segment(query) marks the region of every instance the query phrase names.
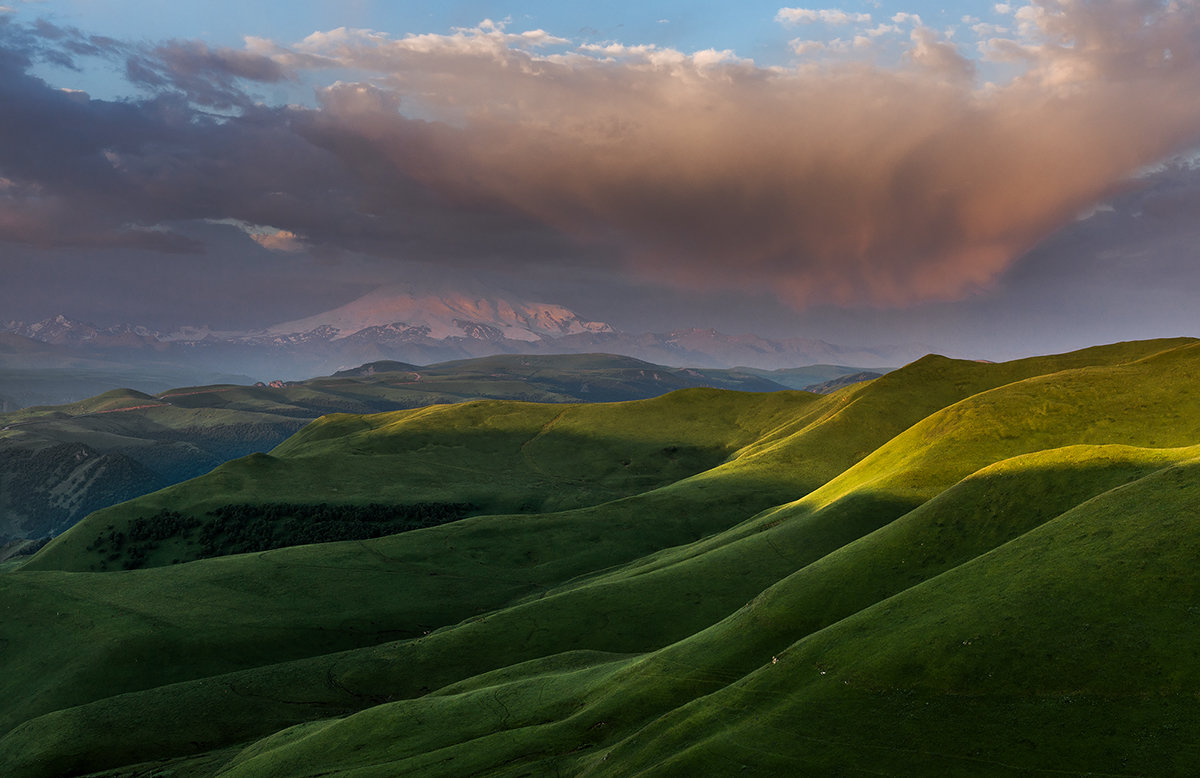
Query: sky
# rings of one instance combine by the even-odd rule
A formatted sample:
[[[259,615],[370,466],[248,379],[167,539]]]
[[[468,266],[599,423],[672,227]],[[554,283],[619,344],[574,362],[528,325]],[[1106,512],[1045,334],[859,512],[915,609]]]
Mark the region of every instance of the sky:
[[[60,313],[97,323],[256,328],[330,309],[381,285],[493,288],[527,299],[557,303],[630,332],[711,326],[731,334],[812,337],[858,346],[913,342],[947,355],[1000,359],[1135,338],[1199,334],[1200,244],[1200,6],[1190,0],[1049,1],[1000,3],[856,2],[805,6],[755,2],[308,2],[0,0],[0,319],[36,320]]]

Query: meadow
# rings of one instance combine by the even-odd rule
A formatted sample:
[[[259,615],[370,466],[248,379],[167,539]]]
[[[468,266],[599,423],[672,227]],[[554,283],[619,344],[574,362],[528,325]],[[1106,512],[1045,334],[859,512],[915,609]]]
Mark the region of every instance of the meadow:
[[[1179,339],[1118,344],[994,365],[928,356],[889,374],[827,394],[689,388],[644,401],[568,404],[482,400],[366,415],[326,414],[271,450],[224,463],[206,475],[92,514],[0,579],[0,765],[16,776],[529,776],[1190,774],[1200,752],[1200,341]],[[292,545],[272,534],[272,548],[237,554],[197,542],[228,506],[257,506],[303,524],[301,505],[355,511],[458,505],[435,524],[373,538]],[[157,522],[156,546],[131,552],[129,539]]]

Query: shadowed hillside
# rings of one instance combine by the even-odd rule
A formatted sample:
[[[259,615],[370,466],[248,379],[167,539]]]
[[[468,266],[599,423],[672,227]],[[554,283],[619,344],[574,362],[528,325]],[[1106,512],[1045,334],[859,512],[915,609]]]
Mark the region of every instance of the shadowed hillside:
[[[16,775],[149,774],[256,776],[379,775],[555,775],[1020,774],[1029,772],[1188,775],[1200,754],[1200,575],[1200,343],[1182,340],[1122,344],[996,365],[927,357],[891,374],[826,395],[689,390],[642,402],[567,407],[490,401],[378,415],[324,417],[270,452],[229,462],[208,475],[90,516],[0,581],[3,652],[0,758]],[[216,522],[223,506],[290,506],[289,520],[312,523],[318,514],[295,507],[317,502],[365,511],[367,506],[469,505],[472,515],[386,536],[204,558],[175,526]],[[130,572],[87,572],[130,561],[128,546],[97,548],[102,532],[130,532],[135,525],[163,536]]]
[[[332,376],[304,381],[251,386],[229,384],[176,388],[153,395],[121,388],[73,404],[28,408],[0,415],[0,541],[57,535],[91,512],[202,474],[231,459],[269,450],[313,419],[328,413],[371,413],[480,399],[502,399],[563,403],[622,401],[655,397],[677,389],[705,386],[750,391],[777,391],[786,387],[770,380],[770,371],[678,369],[606,354],[544,356],[498,356],[425,366],[376,361]],[[853,369],[813,365],[805,375],[839,376]]]

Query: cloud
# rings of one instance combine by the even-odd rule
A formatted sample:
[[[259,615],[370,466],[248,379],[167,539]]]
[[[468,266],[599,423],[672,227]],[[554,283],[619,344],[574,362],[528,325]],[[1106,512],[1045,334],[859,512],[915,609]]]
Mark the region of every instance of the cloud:
[[[173,90],[144,101],[111,102],[91,99],[83,92],[56,89],[25,72],[41,54],[48,40],[76,42],[78,37],[68,30],[49,39],[28,28],[0,27],[0,94],[0,102],[12,108],[0,124],[0,176],[8,182],[0,192],[0,240],[44,247],[86,246],[105,247],[120,246],[167,252],[198,252],[204,246],[170,227],[174,222],[235,215],[255,223],[272,224],[278,211],[287,211],[286,219],[319,220],[321,213],[352,225],[353,213],[339,214],[337,191],[354,186],[336,161],[296,135],[287,126],[285,109],[247,109],[235,121],[204,115]],[[61,52],[54,55],[72,64]]]
[[[650,44],[631,46],[613,42],[591,43],[580,45],[577,50],[600,56],[609,61],[623,60],[628,61],[640,61],[651,65],[663,67],[677,67],[685,64],[702,67],[734,62],[749,62],[736,56],[732,50],[723,50],[707,49],[688,54],[672,48],[665,48]]]
[[[276,252],[294,253],[303,250],[304,243],[301,237],[292,232],[284,230],[278,230],[271,232],[249,232],[249,237],[263,247]]]
[[[275,229],[311,250],[366,252],[385,257],[437,256],[447,262],[488,261],[512,267],[573,263],[686,288],[768,291],[798,307],[820,302],[895,305],[959,298],[991,284],[1034,244],[1091,206],[1135,185],[1140,168],[1200,142],[1200,21],[1194,4],[1045,2],[1017,9],[1018,34],[988,41],[989,56],[1017,64],[1021,73],[1006,84],[975,85],[970,61],[911,14],[893,20],[912,27],[904,60],[894,67],[847,61],[766,69],[726,51],[689,52],[611,42],[579,46],[544,31],[512,32],[504,21],[436,34],[393,37],[374,31],[339,29],[315,34],[293,46],[253,39],[238,53],[182,43],[129,51],[127,59],[145,65],[152,98],[115,104],[66,95],[27,74],[37,52],[74,56],[62,43],[104,48],[73,33],[55,38],[11,25],[0,63],[0,102],[13,108],[0,136],[0,239],[39,245],[107,245],[116,240],[152,249],[196,250],[170,226],[195,219],[234,219]],[[258,106],[246,90],[297,74],[324,81],[313,108]],[[198,108],[200,101],[237,107],[213,117]]]
[[[1008,33],[1010,29],[1005,26],[982,22],[977,22],[970,27],[973,32],[979,36],[991,36]]]
[[[953,298],[985,286],[1034,243],[1096,200],[1121,189],[1138,167],[1200,140],[1200,105],[1181,96],[1195,93],[1197,21],[1191,7],[1162,6],[1144,25],[1141,10],[1094,16],[1067,3],[1043,5],[1044,41],[1020,43],[1028,70],[1008,85],[974,89],[971,63],[928,28],[915,27],[908,55],[912,71],[857,65],[775,72],[738,62],[704,69],[682,56],[655,59],[652,49],[611,48],[609,54],[633,56],[604,63],[578,54],[538,55],[509,48],[490,48],[485,62],[443,58],[444,45],[419,60],[387,43],[343,45],[319,52],[352,67],[374,67],[378,84],[416,100],[449,124],[419,126],[400,116],[325,110],[317,118],[335,134],[370,134],[391,165],[456,200],[510,208],[586,241],[607,241],[622,248],[628,268],[647,277],[712,289],[727,285],[773,289],[799,305],[820,301],[868,301],[885,304]],[[1167,37],[1180,52],[1169,60],[1141,58],[1139,67],[1106,67],[1106,62],[1151,50]],[[917,23],[913,15],[898,15],[897,23]],[[1097,29],[1110,37],[1093,47]]]
[[[228,109],[250,105],[251,101],[242,86],[242,82],[276,83],[289,77],[288,69],[279,61],[263,54],[248,50],[236,50],[225,47],[214,49],[199,41],[171,41],[145,51],[131,54],[126,61],[126,77],[133,83],[156,91],[173,90],[184,95],[193,103],[219,109]]]
[[[873,38],[885,35],[899,32],[899,28],[897,26],[890,24],[880,24],[875,27],[867,29],[865,33],[867,36]]]
[[[867,13],[849,13],[839,9],[820,9],[788,8],[780,8],[776,15],[775,21],[785,24],[795,24],[820,22],[837,25],[856,23],[871,23],[871,15]]]
[[[802,56],[826,50],[830,45],[823,41],[804,39],[794,39],[789,42],[789,46],[796,55]]]
[[[936,32],[928,27],[916,27],[911,34],[912,46],[908,53],[910,60],[926,68],[931,72],[939,74],[951,80],[970,82],[975,76],[975,66],[971,61],[962,56],[954,45],[948,42],[939,40]]]

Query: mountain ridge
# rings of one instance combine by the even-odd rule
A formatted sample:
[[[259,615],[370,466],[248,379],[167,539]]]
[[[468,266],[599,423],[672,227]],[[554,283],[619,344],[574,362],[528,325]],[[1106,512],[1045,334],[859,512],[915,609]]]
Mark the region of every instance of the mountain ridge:
[[[264,330],[268,335],[309,332],[323,326],[332,326],[339,331],[332,339],[337,340],[373,327],[396,325],[423,328],[426,336],[435,339],[470,336],[472,325],[484,327],[495,332],[488,339],[500,338],[534,342],[550,337],[589,332],[614,332],[613,327],[603,322],[585,321],[574,312],[560,305],[512,300],[502,296],[476,297],[460,294],[418,294],[405,288],[383,287],[337,308],[300,319],[274,325]]]
[[[779,368],[821,363],[854,365],[864,368],[902,364],[927,351],[916,346],[849,347],[804,337],[768,338],[752,334],[729,335],[713,329],[679,328],[661,332],[625,333],[604,322],[587,320],[562,305],[462,294],[424,294],[390,287],[374,291],[338,308],[256,330],[217,331],[204,327],[183,327],[169,333],[130,323],[101,328],[60,315],[32,324],[10,320],[0,331],[99,354],[119,354],[131,359],[169,359],[258,376],[265,369],[290,380],[334,372],[368,362],[388,359],[423,364],[502,353],[530,354],[607,352],[674,366]]]

